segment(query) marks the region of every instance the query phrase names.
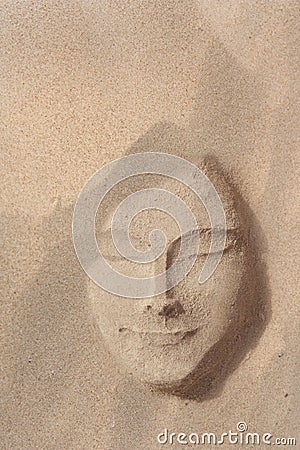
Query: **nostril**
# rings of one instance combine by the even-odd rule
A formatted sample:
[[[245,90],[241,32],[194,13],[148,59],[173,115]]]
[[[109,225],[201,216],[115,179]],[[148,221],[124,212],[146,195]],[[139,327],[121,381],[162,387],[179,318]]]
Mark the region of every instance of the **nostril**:
[[[162,311],[161,311],[157,314],[164,317],[167,319],[171,318],[175,318],[179,316],[180,315],[185,313],[185,311],[183,307],[179,301],[175,301],[174,303],[166,305],[163,307]]]

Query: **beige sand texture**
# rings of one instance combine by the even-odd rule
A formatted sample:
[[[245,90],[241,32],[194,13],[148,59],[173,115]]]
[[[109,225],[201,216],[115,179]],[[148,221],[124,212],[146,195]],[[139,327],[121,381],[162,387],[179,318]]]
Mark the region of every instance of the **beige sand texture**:
[[[181,448],[179,444],[160,446],[156,436],[166,428],[175,433],[229,432],[241,421],[247,422],[249,431],[271,434],[275,437],[297,437],[299,426],[299,190],[297,184],[299,176],[298,38],[299,9],[296,1],[196,0],[167,1],[51,0],[2,0],[1,5],[1,238],[3,242],[1,261],[1,405],[0,448],[7,450],[58,449],[155,450],[161,448]],[[154,391],[136,379],[122,366],[105,345],[91,306],[88,291],[89,282],[75,255],[71,231],[73,209],[78,194],[88,178],[105,163],[132,152],[157,150],[182,156],[197,165],[204,154],[213,157],[233,184],[245,207],[250,240],[255,243],[259,293],[264,302],[250,335],[241,334],[237,353],[214,386],[192,396],[180,396]],[[220,448],[241,448],[227,443]],[[249,444],[247,448],[269,448]],[[190,443],[183,448],[198,448]]]

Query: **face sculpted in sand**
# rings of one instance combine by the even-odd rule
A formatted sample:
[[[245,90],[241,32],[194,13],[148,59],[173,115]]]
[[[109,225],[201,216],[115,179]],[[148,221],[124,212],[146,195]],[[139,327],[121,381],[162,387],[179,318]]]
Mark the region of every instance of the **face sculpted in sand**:
[[[232,191],[222,175],[212,164],[204,162],[198,165],[212,181],[219,194],[224,206],[227,225],[227,237],[226,246],[221,261],[214,274],[203,284],[199,284],[198,279],[209,250],[210,242],[210,232],[209,221],[200,205],[195,206],[198,211],[200,238],[200,250],[194,267],[182,282],[165,293],[151,298],[139,299],[122,298],[109,293],[89,281],[89,296],[97,322],[109,350],[134,376],[156,388],[181,395],[188,389],[194,389],[198,383],[206,383],[213,378],[215,370],[219,374],[223,356],[228,360],[228,346],[232,346],[232,342],[245,318],[247,302],[251,302],[253,293],[248,248],[244,226]],[[158,228],[167,230],[171,235],[164,255],[149,268],[141,264],[128,265],[118,253],[114,251],[109,230],[101,229],[98,234],[98,241],[111,265],[123,272],[134,273],[136,277],[143,276],[151,270],[153,275],[164,271],[174,263],[180,247],[180,238],[171,218],[162,213],[151,211],[134,221],[131,232],[131,239],[134,246],[142,248],[151,229]],[[131,185],[124,189],[122,193],[117,193],[108,201],[105,211],[113,211],[122,197],[135,188]],[[167,180],[161,181],[157,180],[165,190],[174,191],[173,183]],[[177,186],[177,194],[187,202],[192,199]],[[146,182],[144,176],[143,188]]]

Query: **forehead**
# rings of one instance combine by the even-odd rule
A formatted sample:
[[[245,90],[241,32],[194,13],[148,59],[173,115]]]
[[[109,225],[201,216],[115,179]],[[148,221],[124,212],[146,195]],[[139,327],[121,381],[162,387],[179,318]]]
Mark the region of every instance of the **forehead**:
[[[154,188],[160,189],[174,194],[181,199],[184,203],[192,212],[196,220],[196,227],[202,232],[200,236],[200,244],[206,253],[209,249],[210,241],[210,236],[208,232],[211,227],[209,216],[203,204],[191,188],[174,179],[159,175],[148,174],[144,174],[123,180],[114,187],[108,194],[100,205],[96,218],[96,236],[100,247],[106,255],[113,258],[118,257],[111,235],[111,227],[114,214],[119,207],[122,208],[122,202],[129,196],[137,191]],[[136,215],[130,224],[129,231],[130,238],[133,246],[139,250],[144,251],[149,250],[149,235],[154,229],[158,229],[164,232],[166,239],[166,250],[179,239],[181,235],[179,226],[171,215],[160,210],[160,197],[158,196],[157,201],[154,208],[143,210]],[[214,172],[212,177],[206,170],[206,175],[208,175],[217,190],[223,204],[228,228],[238,230],[239,226],[238,217],[234,207],[234,202],[232,193],[229,187],[225,182],[221,174]],[[172,213],[172,204],[169,212]]]
[[[205,207],[201,200],[192,189],[175,179],[159,175],[147,174],[143,174],[123,180],[114,187],[106,196],[99,207],[96,219],[96,227],[97,233],[102,233],[110,230],[114,214],[119,207],[122,209],[122,202],[132,194],[143,190],[156,188],[172,193],[181,199],[186,206],[190,209],[195,218],[198,227],[205,230],[210,229],[211,225],[209,217]],[[131,222],[130,229],[133,238],[138,240],[146,238],[153,229],[158,228],[165,232],[169,243],[180,236],[180,231],[178,226],[170,214],[160,211],[160,198],[158,197],[155,208],[141,211]],[[238,229],[240,225],[240,219],[235,208],[235,202],[233,192],[229,185],[228,185],[221,172],[211,168],[208,171],[206,167],[201,169],[210,179],[219,195],[225,212],[227,229]],[[174,205],[170,204],[170,212],[174,209]]]
[[[155,188],[167,191],[179,197],[192,212],[196,219],[198,224],[202,228],[209,228],[210,224],[209,218],[205,208],[201,201],[193,191],[182,183],[174,179],[157,175],[150,175],[146,174],[124,180],[113,188],[103,201],[99,208],[96,221],[96,228],[102,231],[106,231],[110,229],[113,215],[116,210],[127,197],[136,192],[142,190]],[[131,222],[135,232],[139,234],[143,233],[146,227],[152,229],[159,225],[159,227],[165,227],[171,231],[175,231],[176,225],[170,215],[160,212],[159,195],[155,209],[151,209],[142,212]],[[172,205],[170,205],[170,213],[172,213]]]

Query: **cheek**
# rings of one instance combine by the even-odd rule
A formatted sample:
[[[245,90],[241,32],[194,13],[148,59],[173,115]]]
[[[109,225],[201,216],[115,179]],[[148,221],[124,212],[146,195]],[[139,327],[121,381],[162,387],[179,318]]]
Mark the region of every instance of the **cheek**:
[[[119,331],[120,327],[136,323],[136,301],[132,299],[122,298],[108,293],[93,283],[90,283],[88,290],[88,294],[92,315],[104,337],[109,337],[114,339],[119,339],[120,336]]]
[[[218,268],[213,279],[208,281],[207,289],[210,293],[210,297],[212,300],[211,309],[224,314],[225,318],[231,312],[238,307],[241,300],[241,295],[243,291],[243,286],[245,279],[245,268],[243,260],[237,260],[233,259],[226,262]]]
[[[199,284],[198,280],[205,258],[201,258],[194,268],[191,274],[188,275],[181,288],[181,297],[185,299],[187,309],[192,314],[200,317],[204,314],[211,325],[219,325],[223,328],[231,323],[232,319],[237,315],[240,305],[243,300],[243,287],[246,282],[246,276],[245,261],[243,255],[228,255],[224,254],[222,260],[213,275],[202,285]]]
[[[91,308],[91,312],[99,328],[107,334],[115,328],[113,325],[117,316],[117,312],[120,308],[117,301],[108,293],[93,283],[90,283],[88,290],[88,295],[89,301]]]

